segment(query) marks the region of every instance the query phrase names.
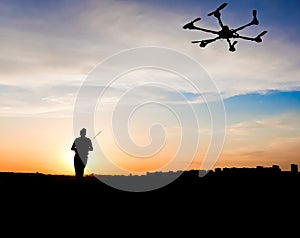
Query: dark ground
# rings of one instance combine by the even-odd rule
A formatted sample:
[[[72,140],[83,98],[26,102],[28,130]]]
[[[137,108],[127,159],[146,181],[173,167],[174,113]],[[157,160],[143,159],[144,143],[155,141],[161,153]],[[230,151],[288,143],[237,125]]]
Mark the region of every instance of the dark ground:
[[[158,232],[162,229],[167,231],[181,228],[186,232],[191,231],[198,234],[200,230],[211,229],[207,226],[218,227],[225,224],[230,235],[233,230],[228,230],[229,224],[236,232],[236,228],[243,229],[243,236],[252,230],[260,230],[265,228],[268,232],[283,229],[286,235],[298,226],[300,206],[300,173],[284,172],[274,169],[228,169],[221,171],[212,171],[203,177],[199,177],[196,170],[186,171],[173,182],[161,188],[147,192],[127,192],[110,187],[92,176],[86,176],[82,185],[77,184],[74,176],[16,173],[0,172],[0,182],[1,194],[0,199],[2,223],[2,230],[12,223],[14,228],[9,230],[11,236],[19,230],[24,235],[25,231],[17,227],[24,225],[31,236],[33,231],[41,236],[36,227],[44,227],[44,231],[57,233],[58,226],[74,235],[79,230],[87,232],[91,229],[101,233],[105,230],[113,233],[121,230],[122,235],[126,229],[128,236],[137,229],[143,229],[147,234],[153,230]],[[124,180],[132,178],[126,176],[118,178]],[[66,224],[71,224],[70,228],[66,229]],[[161,233],[155,234],[163,237]],[[209,231],[214,233],[214,229]]]
[[[281,171],[277,169],[268,169],[232,168],[218,171],[211,171],[202,177],[199,177],[199,171],[195,170],[186,171],[179,176],[172,182],[160,188],[144,192],[130,192],[117,189],[110,186],[95,177],[91,175],[85,176],[83,184],[77,184],[74,176],[54,175],[49,175],[38,173],[16,173],[4,172],[0,173],[0,184],[2,199],[9,199],[17,197],[23,198],[27,197],[33,199],[37,197],[63,197],[67,199],[77,197],[86,198],[99,197],[108,199],[115,196],[122,197],[155,197],[160,196],[169,197],[187,195],[194,199],[206,199],[212,199],[216,197],[231,198],[235,198],[242,195],[246,199],[251,197],[254,198],[260,197],[261,199],[274,197],[280,194],[290,198],[298,197],[300,189],[300,172]],[[107,176],[106,179],[112,179],[121,181],[124,183],[135,180],[140,182],[147,181],[147,176]],[[161,180],[168,176],[167,173],[158,175],[152,175],[152,179],[156,179]]]

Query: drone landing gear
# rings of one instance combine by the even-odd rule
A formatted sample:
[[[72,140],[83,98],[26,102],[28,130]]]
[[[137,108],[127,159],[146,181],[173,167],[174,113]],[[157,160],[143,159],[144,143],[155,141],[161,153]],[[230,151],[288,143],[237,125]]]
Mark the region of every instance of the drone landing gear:
[[[235,41],[232,43],[231,42],[228,38],[227,41],[229,45],[229,51],[233,52],[236,51],[235,45],[239,42]]]

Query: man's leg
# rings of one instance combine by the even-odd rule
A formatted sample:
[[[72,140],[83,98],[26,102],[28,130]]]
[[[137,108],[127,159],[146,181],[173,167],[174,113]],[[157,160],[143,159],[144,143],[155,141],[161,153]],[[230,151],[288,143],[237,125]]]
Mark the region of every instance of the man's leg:
[[[81,160],[80,157],[75,156],[74,161],[74,165],[76,180],[79,183],[81,183],[83,179],[83,165]]]
[[[84,168],[82,163],[80,163],[78,171],[78,182],[80,183],[84,182],[83,181]]]

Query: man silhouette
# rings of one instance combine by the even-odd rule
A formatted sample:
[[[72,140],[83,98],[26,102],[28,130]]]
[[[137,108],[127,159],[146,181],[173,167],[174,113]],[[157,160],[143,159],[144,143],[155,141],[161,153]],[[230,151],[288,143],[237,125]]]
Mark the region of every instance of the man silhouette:
[[[83,128],[80,131],[80,137],[76,138],[73,143],[71,149],[71,150],[75,151],[74,160],[74,164],[76,180],[77,182],[82,183],[83,181],[84,170],[86,166],[88,158],[88,155],[89,151],[93,151],[93,147],[92,144],[91,139],[87,138],[86,135],[86,130],[87,129]]]

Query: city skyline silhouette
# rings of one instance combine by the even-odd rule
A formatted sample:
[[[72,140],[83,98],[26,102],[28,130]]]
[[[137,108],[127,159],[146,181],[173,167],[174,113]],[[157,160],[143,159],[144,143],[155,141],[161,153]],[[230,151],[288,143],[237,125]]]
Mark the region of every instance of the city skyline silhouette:
[[[154,181],[156,179],[162,180],[172,178],[168,184],[159,188],[147,191],[141,191],[148,193],[166,191],[176,191],[178,192],[186,190],[196,193],[213,184],[223,184],[225,181],[230,182],[228,186],[236,186],[245,182],[245,188],[239,188],[247,190],[248,186],[260,188],[264,184],[266,188],[270,185],[272,187],[279,183],[283,183],[287,188],[290,186],[299,189],[300,175],[298,168],[298,164],[290,164],[290,170],[281,170],[280,166],[276,165],[265,167],[259,165],[253,168],[241,167],[234,167],[216,168],[208,171],[202,170],[171,171],[165,172],[160,171],[152,172],[148,172],[143,175],[118,175],[92,174],[84,175],[83,180],[79,185],[75,175],[55,175],[39,173],[0,172],[0,183],[2,191],[26,192],[26,191],[34,193],[45,192],[54,193],[75,192],[85,188],[90,192],[96,194],[104,192],[129,192],[118,187],[111,186],[106,182],[113,181],[119,181],[120,183],[129,184],[136,180],[141,187],[145,183]]]

